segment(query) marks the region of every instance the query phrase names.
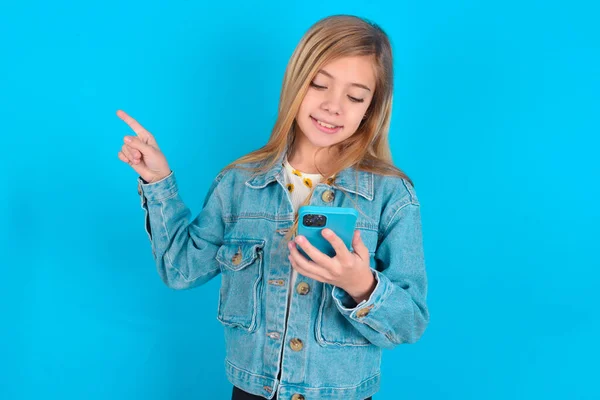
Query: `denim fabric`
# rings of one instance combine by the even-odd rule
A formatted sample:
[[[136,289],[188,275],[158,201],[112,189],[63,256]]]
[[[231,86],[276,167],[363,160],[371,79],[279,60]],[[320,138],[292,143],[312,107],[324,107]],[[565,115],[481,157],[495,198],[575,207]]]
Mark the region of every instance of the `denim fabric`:
[[[291,270],[284,236],[293,224],[294,212],[284,181],[282,158],[266,173],[256,174],[240,169],[223,170],[212,182],[200,213],[194,218],[179,194],[174,172],[159,182],[148,184],[137,178],[141,204],[146,214],[145,224],[159,275],[167,286],[174,289],[186,289],[200,286],[221,273],[221,281],[217,317],[224,327],[226,348],[225,369],[229,382],[247,392],[268,398],[291,399],[364,399],[376,393],[380,386],[380,365],[382,349],[415,342],[421,337],[429,321],[429,312],[426,304],[427,286],[421,227],[420,205],[413,187],[404,179],[348,169],[341,171],[332,186],[324,182],[317,184],[309,205],[355,207],[359,212],[357,227],[370,253],[370,265],[377,284],[370,297],[358,304],[342,289],[299,275],[296,284],[307,283],[310,290],[293,291],[286,331],[285,320],[288,288]]]
[[[234,386],[232,390],[232,395],[231,400],[258,400],[265,399],[265,397],[251,394],[248,393],[235,386]],[[372,396],[367,398],[363,400],[372,400]],[[274,400],[277,400],[277,395],[275,395]]]

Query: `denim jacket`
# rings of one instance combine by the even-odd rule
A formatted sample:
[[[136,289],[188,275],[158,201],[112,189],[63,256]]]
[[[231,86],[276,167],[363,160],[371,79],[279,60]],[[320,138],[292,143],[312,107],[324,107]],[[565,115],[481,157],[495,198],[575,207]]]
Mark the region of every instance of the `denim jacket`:
[[[294,222],[294,210],[284,183],[283,167],[280,161],[266,173],[258,174],[239,169],[228,169],[217,175],[209,189],[200,212],[193,220],[179,193],[174,173],[160,181],[148,184],[138,177],[138,191],[146,217],[145,224],[160,277],[169,288],[186,289],[200,286],[221,273],[221,282],[217,318],[223,325],[226,345],[225,369],[229,382],[245,391],[268,398],[291,399],[363,399],[376,393],[380,386],[380,366],[382,349],[415,342],[421,337],[429,321],[429,312],[426,304],[427,286],[421,227],[420,206],[414,189],[405,179],[370,173],[348,168],[340,172],[334,182],[317,183],[309,205],[355,207],[359,212],[357,227],[370,253],[370,266],[376,280],[376,286],[370,297],[357,304],[343,289],[299,275],[292,293],[289,315],[286,325],[286,312],[291,267],[284,237]]]

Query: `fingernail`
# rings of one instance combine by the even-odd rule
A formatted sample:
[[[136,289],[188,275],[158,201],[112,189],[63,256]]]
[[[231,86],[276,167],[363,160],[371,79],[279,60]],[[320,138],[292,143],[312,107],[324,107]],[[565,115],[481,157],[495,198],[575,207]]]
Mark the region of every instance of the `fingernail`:
[[[129,137],[126,137],[124,138],[125,142],[129,143],[133,140]]]

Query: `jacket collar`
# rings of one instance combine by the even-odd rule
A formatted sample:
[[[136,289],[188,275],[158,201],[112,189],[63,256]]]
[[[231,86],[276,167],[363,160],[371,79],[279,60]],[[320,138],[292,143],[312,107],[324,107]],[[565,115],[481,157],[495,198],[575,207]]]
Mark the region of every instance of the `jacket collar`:
[[[343,170],[338,174],[332,187],[338,187],[348,192],[357,194],[370,201],[373,200],[373,195],[374,177],[372,172],[359,171],[352,167]],[[283,164],[285,152],[278,157],[275,165],[265,172],[256,174],[246,181],[246,185],[252,188],[257,189],[263,188],[269,184],[279,179],[283,182]]]

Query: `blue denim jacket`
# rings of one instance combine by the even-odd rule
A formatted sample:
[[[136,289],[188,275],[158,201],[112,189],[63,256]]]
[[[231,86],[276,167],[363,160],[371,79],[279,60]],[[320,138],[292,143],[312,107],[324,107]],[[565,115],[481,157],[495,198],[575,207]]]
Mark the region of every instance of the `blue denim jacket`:
[[[360,211],[357,226],[370,253],[370,264],[377,283],[370,297],[358,304],[342,289],[299,275],[292,295],[289,318],[285,320],[291,268],[284,236],[293,224],[294,210],[284,183],[283,166],[279,162],[266,173],[253,175],[250,170],[232,169],[221,172],[214,180],[205,199],[201,212],[191,221],[191,213],[179,194],[174,173],[158,182],[146,184],[138,177],[138,187],[142,207],[146,212],[146,226],[159,275],[167,286],[174,289],[186,289],[200,286],[221,273],[221,283],[217,315],[224,328],[226,348],[225,370],[229,381],[247,392],[270,398],[277,394],[279,399],[363,399],[378,392],[380,384],[380,365],[382,349],[415,342],[421,337],[429,321],[429,312],[426,304],[427,284],[422,239],[420,207],[414,188],[404,179],[348,169],[341,171],[331,186],[324,182],[316,186],[309,205],[353,207]]]

